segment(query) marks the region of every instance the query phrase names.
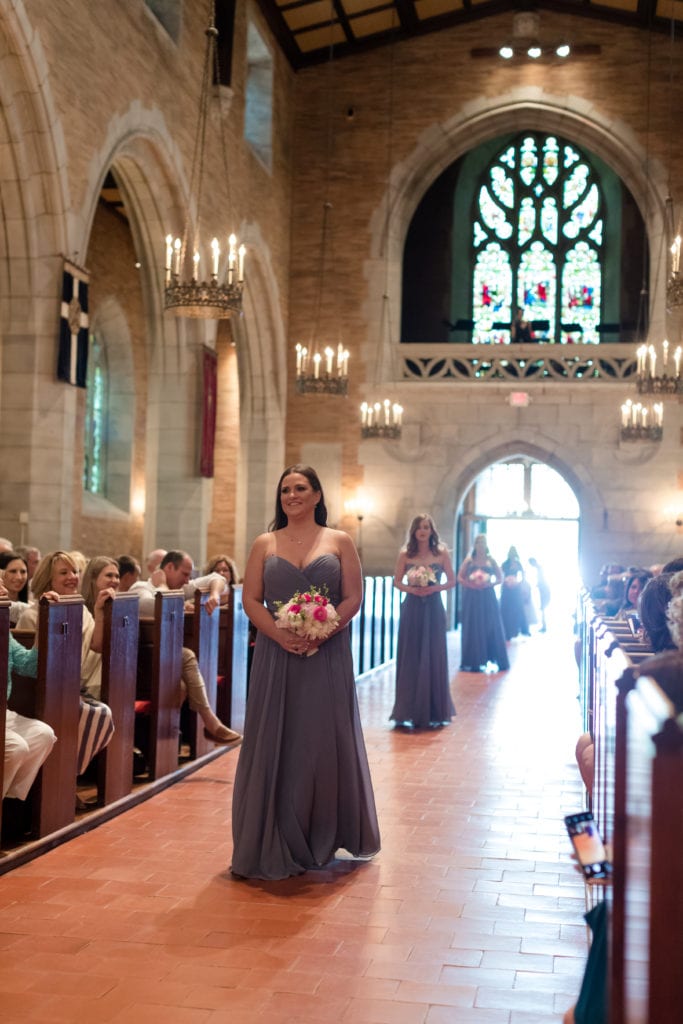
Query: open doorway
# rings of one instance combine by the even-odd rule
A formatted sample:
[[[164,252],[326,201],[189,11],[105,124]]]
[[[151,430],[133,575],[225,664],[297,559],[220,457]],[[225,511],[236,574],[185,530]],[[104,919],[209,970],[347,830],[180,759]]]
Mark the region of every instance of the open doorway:
[[[517,455],[495,462],[480,473],[464,497],[458,517],[457,530],[457,558],[459,564],[471,550],[474,538],[480,531],[487,534],[489,551],[500,565],[505,559],[511,545],[516,547],[534,598],[539,626],[541,622],[536,572],[529,559],[534,558],[544,573],[551,597],[547,611],[548,627],[556,623],[566,626],[574,611],[580,579],[579,568],[579,506],[575,493],[561,474],[543,462],[528,456]],[[456,626],[460,617],[456,609]]]

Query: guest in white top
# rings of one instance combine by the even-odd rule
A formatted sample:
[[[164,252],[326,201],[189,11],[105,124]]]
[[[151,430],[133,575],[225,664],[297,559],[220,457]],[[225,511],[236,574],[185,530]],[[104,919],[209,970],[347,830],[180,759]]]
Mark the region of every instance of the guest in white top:
[[[128,592],[139,596],[139,611],[141,617],[152,617],[154,613],[154,598],[158,590],[183,590],[186,601],[192,601],[195,590],[208,588],[210,592],[206,607],[210,615],[219,607],[222,592],[227,586],[226,580],[218,572],[192,579],[193,563],[189,553],[173,549],[165,554],[158,569],[154,571],[148,581],[138,581],[131,586]],[[241,740],[241,734],[231,729],[220,721],[210,706],[205,685],[194,652],[187,648],[183,648],[183,661],[182,680],[190,708],[199,714],[204,724],[206,737],[217,743],[231,743]]]

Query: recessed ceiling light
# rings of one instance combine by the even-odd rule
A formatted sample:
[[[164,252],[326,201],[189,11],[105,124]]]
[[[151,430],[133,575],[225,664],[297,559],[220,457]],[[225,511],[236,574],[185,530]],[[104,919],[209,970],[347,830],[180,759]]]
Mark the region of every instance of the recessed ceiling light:
[[[512,58],[514,55],[514,51],[511,46],[507,45],[503,45],[499,50],[500,57],[507,60]]]
[[[532,59],[538,59],[542,54],[541,46],[533,45],[528,48],[527,53],[528,57]]]
[[[567,43],[558,45],[555,52],[557,56],[563,58],[569,56],[571,49]]]

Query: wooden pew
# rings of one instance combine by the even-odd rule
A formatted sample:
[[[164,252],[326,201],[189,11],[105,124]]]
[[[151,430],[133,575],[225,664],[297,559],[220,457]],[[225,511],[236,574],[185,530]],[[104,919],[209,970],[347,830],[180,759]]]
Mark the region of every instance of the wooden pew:
[[[7,690],[6,683],[8,675],[8,652],[10,619],[9,621],[10,601],[0,599],[0,793],[2,790],[4,763],[7,698]],[[0,800],[0,835],[2,826],[2,800]]]
[[[617,792],[616,805],[619,825],[614,834],[614,886],[610,978],[610,1024],[651,1024],[683,1020],[683,789],[683,721],[655,680],[632,673],[620,689]]]
[[[122,593],[107,601],[104,607],[104,628],[102,658],[102,679],[101,698],[111,709],[116,730],[109,744],[98,756],[98,802],[102,804],[112,803],[131,792],[135,718],[135,702],[139,633],[138,610],[139,598],[134,594]]]
[[[158,591],[155,596],[155,619],[140,619],[140,643],[138,664],[137,697],[151,702],[148,761],[151,779],[158,779],[174,771],[178,764],[179,724],[181,697],[182,655],[184,623],[184,596],[182,591]]]
[[[217,688],[216,707],[216,713],[220,720],[231,726],[232,722],[231,717],[232,664],[233,652],[233,633],[234,599],[232,587],[230,587],[228,602],[220,607],[219,614],[218,671],[219,684]]]
[[[208,699],[212,709],[216,710],[220,613],[217,608],[210,616],[205,608],[210,595],[209,590],[196,589],[194,596],[194,613],[185,616],[184,644],[195,653],[201,674],[204,680]],[[215,749],[215,744],[205,738],[203,722],[196,712],[190,711],[188,717],[190,725],[190,747],[191,757],[195,758]]]
[[[39,838],[66,826],[74,820],[76,799],[76,778],[78,754],[78,730],[80,710],[80,678],[83,598],[79,595],[52,602],[43,597],[39,600],[38,637],[38,673],[36,681],[15,675],[9,706],[20,714],[41,719],[52,727],[57,737],[57,742],[40,772],[31,793],[33,834]],[[15,632],[15,637],[31,647],[34,635]]]
[[[246,706],[248,690],[248,668],[250,661],[249,651],[250,635],[250,624],[242,604],[242,584],[233,586],[233,625],[230,700],[230,714],[229,721],[230,727],[243,733],[246,713]]]

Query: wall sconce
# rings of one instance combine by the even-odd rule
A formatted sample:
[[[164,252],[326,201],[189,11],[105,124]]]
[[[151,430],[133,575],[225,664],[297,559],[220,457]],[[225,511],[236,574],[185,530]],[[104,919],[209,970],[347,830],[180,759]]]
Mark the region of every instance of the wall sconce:
[[[362,525],[363,521],[371,512],[374,506],[372,501],[363,489],[358,489],[355,496],[344,503],[344,508],[346,513],[355,517],[358,523],[357,532],[357,548],[360,560],[362,560]]]

